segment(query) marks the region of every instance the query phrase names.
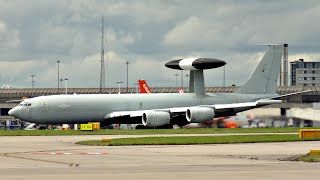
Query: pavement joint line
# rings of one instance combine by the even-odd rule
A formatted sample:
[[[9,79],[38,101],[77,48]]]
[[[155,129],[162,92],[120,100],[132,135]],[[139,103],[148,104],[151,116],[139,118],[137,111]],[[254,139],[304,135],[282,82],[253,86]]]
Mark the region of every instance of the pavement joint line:
[[[36,152],[32,152],[32,154],[43,155],[108,155],[111,153],[103,152],[58,152],[42,151],[38,151]]]
[[[0,153],[0,156],[12,158],[19,159],[29,160],[34,161],[45,162],[49,163],[62,164],[69,165],[69,167],[75,166],[73,167],[78,167],[81,165],[77,163],[72,163],[57,161],[47,160],[32,158],[25,157],[14,155],[16,154],[23,153],[27,153],[25,152],[16,152],[14,153]]]

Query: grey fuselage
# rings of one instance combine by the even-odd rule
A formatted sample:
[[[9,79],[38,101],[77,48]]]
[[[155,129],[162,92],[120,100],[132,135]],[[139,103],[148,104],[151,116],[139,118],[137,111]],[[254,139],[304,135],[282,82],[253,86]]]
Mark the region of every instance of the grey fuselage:
[[[24,121],[42,124],[69,124],[76,123],[99,122],[109,121],[103,118],[110,113],[120,111],[135,111],[140,110],[163,109],[182,107],[186,107],[202,105],[210,105],[232,103],[238,103],[254,101],[258,99],[270,97],[274,96],[274,94],[248,94],[226,93],[217,93],[215,94],[209,93],[202,96],[198,96],[193,93],[167,93],[163,94],[89,94],[83,95],[58,95],[35,97],[24,101],[30,104],[29,106],[16,106],[11,112],[16,114],[14,116]],[[251,109],[255,107],[250,107],[243,110]]]

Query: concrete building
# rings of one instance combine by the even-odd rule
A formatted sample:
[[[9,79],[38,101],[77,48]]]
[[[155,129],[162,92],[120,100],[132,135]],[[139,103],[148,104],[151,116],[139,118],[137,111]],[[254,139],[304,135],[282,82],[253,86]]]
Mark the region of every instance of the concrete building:
[[[294,86],[320,86],[320,62],[306,62],[302,59],[300,59],[297,61],[291,62],[291,85]]]

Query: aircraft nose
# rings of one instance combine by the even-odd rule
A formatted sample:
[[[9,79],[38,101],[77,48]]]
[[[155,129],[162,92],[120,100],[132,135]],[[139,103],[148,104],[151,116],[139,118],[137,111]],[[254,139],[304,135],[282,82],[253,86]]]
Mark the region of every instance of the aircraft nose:
[[[8,114],[11,116],[16,117],[18,116],[18,112],[17,108],[12,108],[14,109],[9,110]]]

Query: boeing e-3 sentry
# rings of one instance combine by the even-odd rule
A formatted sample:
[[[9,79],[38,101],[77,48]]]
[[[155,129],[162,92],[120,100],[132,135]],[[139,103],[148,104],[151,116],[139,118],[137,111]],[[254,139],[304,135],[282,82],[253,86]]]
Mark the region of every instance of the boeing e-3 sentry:
[[[56,95],[35,97],[24,101],[9,111],[10,115],[24,121],[40,124],[72,124],[92,122],[100,122],[104,124],[139,124],[144,127],[151,128],[162,127],[176,125],[182,126],[191,123],[200,123],[218,117],[232,116],[239,112],[263,106],[282,102],[279,98],[292,95],[297,93],[280,96],[276,94],[277,81],[280,69],[280,64],[282,57],[283,45],[268,45],[268,49],[247,82],[234,93],[205,93],[203,70],[207,69],[220,67],[224,65],[225,61],[208,58],[188,58],[171,61],[166,64],[166,67],[183,70],[190,70],[189,83],[189,93],[173,93],[129,94],[96,94]]]

